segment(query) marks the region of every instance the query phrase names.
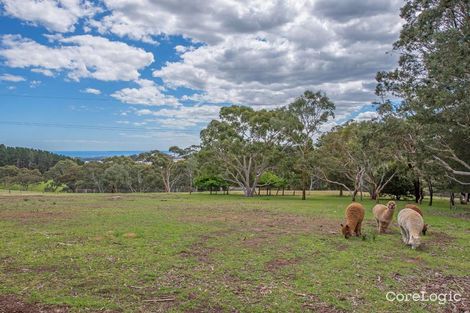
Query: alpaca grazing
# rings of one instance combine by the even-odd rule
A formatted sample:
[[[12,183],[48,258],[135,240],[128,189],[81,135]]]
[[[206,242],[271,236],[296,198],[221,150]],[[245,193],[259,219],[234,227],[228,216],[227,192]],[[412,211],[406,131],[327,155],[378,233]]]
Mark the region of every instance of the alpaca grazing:
[[[412,209],[406,208],[399,212],[398,217],[398,224],[400,227],[401,232],[403,241],[405,244],[409,245],[414,249],[420,246],[421,243],[420,238],[420,234],[424,226],[424,222],[422,216]]]
[[[361,225],[365,214],[365,210],[363,206],[359,203],[352,202],[346,209],[345,215],[346,219],[346,225],[341,224],[342,233],[346,239],[352,236],[353,231],[357,236],[361,236]]]
[[[386,206],[381,204],[378,204],[373,207],[372,211],[377,223],[378,231],[380,233],[385,233],[387,229],[392,221],[394,212],[396,205],[394,201],[389,201]]]
[[[423,217],[424,218],[422,211],[417,205],[412,204],[409,204],[405,205],[405,208],[408,208],[413,210],[420,214],[422,218]],[[422,234],[425,235],[426,235],[428,224],[424,224],[422,231]]]

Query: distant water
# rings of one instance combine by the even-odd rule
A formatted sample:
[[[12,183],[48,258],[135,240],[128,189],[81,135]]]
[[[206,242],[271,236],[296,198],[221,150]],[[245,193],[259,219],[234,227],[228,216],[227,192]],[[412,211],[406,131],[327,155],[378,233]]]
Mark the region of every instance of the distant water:
[[[145,151],[52,151],[55,153],[66,156],[78,158],[84,160],[98,160],[110,157],[117,156],[129,156],[137,154],[144,152]]]

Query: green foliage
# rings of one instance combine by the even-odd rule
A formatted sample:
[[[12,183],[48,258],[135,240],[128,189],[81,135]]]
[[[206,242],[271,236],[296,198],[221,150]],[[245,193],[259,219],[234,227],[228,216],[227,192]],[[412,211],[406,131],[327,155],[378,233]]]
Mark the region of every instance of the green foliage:
[[[70,158],[46,151],[39,150],[19,147],[10,147],[0,144],[0,167],[8,165],[13,165],[19,168],[38,169],[42,173],[44,173],[56,164],[58,161],[63,160],[70,159]]]
[[[312,171],[312,161],[314,149],[314,138],[319,135],[321,126],[334,116],[335,105],[326,95],[320,92],[314,92],[306,90],[303,95],[299,97],[286,108],[287,115],[285,131],[286,137],[293,148],[292,151],[293,153],[292,157],[296,160],[292,169],[300,176],[301,183],[303,191],[303,199],[305,199],[305,191],[309,182],[310,174]]]
[[[32,170],[25,168],[20,168],[17,173],[10,181],[10,183],[14,183],[18,184],[23,187],[24,190],[28,190],[28,186],[42,181],[43,177],[39,170],[36,169]]]
[[[78,186],[79,181],[82,179],[83,173],[80,165],[71,160],[61,160],[49,170],[46,174],[53,182],[53,189],[54,189],[60,186],[65,185],[68,191],[75,192]]]
[[[382,193],[388,195],[394,196],[398,201],[402,197],[406,197],[413,194],[414,190],[413,181],[411,177],[405,173],[400,173],[399,175],[395,175],[387,185],[383,188]]]
[[[217,176],[199,176],[195,178],[194,183],[195,187],[200,191],[218,191],[222,189],[224,189],[224,190],[228,187],[228,183],[221,177]]]
[[[276,163],[280,156],[281,148],[280,144],[284,138],[283,129],[285,125],[286,114],[281,110],[260,110],[256,111],[251,108],[242,106],[221,107],[220,120],[214,120],[201,132],[202,150],[211,151],[207,154],[212,157],[224,175],[224,179],[243,188],[246,196],[252,196],[262,174]]]
[[[268,171],[262,174],[260,178],[259,183],[260,186],[270,188],[282,188],[286,186],[287,184],[286,180],[278,176],[272,172]]]
[[[428,159],[444,169],[448,178],[463,185],[470,183],[470,151],[468,147],[470,143],[470,24],[470,7],[467,0],[446,1],[442,0],[408,0],[400,12],[405,21],[399,39],[393,47],[400,55],[398,67],[394,71],[377,73],[377,92],[384,100],[380,109],[383,115],[395,115],[408,120],[421,130],[418,139],[424,147],[421,151]],[[392,101],[386,97],[400,97],[404,101]]]

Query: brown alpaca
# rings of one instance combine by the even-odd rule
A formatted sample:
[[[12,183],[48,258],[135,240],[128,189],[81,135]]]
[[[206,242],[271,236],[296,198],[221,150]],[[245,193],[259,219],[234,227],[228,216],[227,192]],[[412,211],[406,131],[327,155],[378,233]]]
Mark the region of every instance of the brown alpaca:
[[[361,226],[365,213],[365,209],[360,203],[352,202],[346,209],[345,215],[346,219],[346,225],[341,224],[342,233],[346,239],[352,236],[353,231],[357,236],[361,236]]]
[[[380,233],[385,233],[388,227],[392,221],[394,212],[396,205],[394,201],[388,201],[387,206],[380,204],[375,205],[372,210],[377,223],[378,231]]]
[[[413,210],[420,214],[422,218],[423,217],[424,218],[422,211],[417,205],[413,204],[406,204],[405,207]],[[422,234],[425,235],[426,235],[428,224],[424,224],[422,231]]]

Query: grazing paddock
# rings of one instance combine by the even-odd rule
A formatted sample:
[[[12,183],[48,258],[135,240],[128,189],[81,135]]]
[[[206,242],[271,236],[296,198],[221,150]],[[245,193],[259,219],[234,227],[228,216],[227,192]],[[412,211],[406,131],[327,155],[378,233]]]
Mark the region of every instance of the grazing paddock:
[[[1,192],[0,197],[0,312],[165,312],[297,312],[310,310],[316,312],[438,312],[470,310],[469,300],[444,304],[425,302],[388,302],[385,297],[387,292],[407,293],[425,290],[429,293],[458,292],[470,298],[470,210],[468,206],[450,210],[446,201],[437,199],[434,207],[423,206],[425,221],[429,226],[427,235],[422,237],[422,247],[415,251],[403,244],[395,218],[406,203],[399,201],[387,234],[379,235],[372,211],[375,201],[362,201],[366,211],[362,229],[363,237],[346,239],[340,234],[340,223],[344,223],[344,209],[350,203],[349,198],[326,193],[312,193],[305,202],[293,196],[243,198],[239,195],[177,194],[22,194]]]

